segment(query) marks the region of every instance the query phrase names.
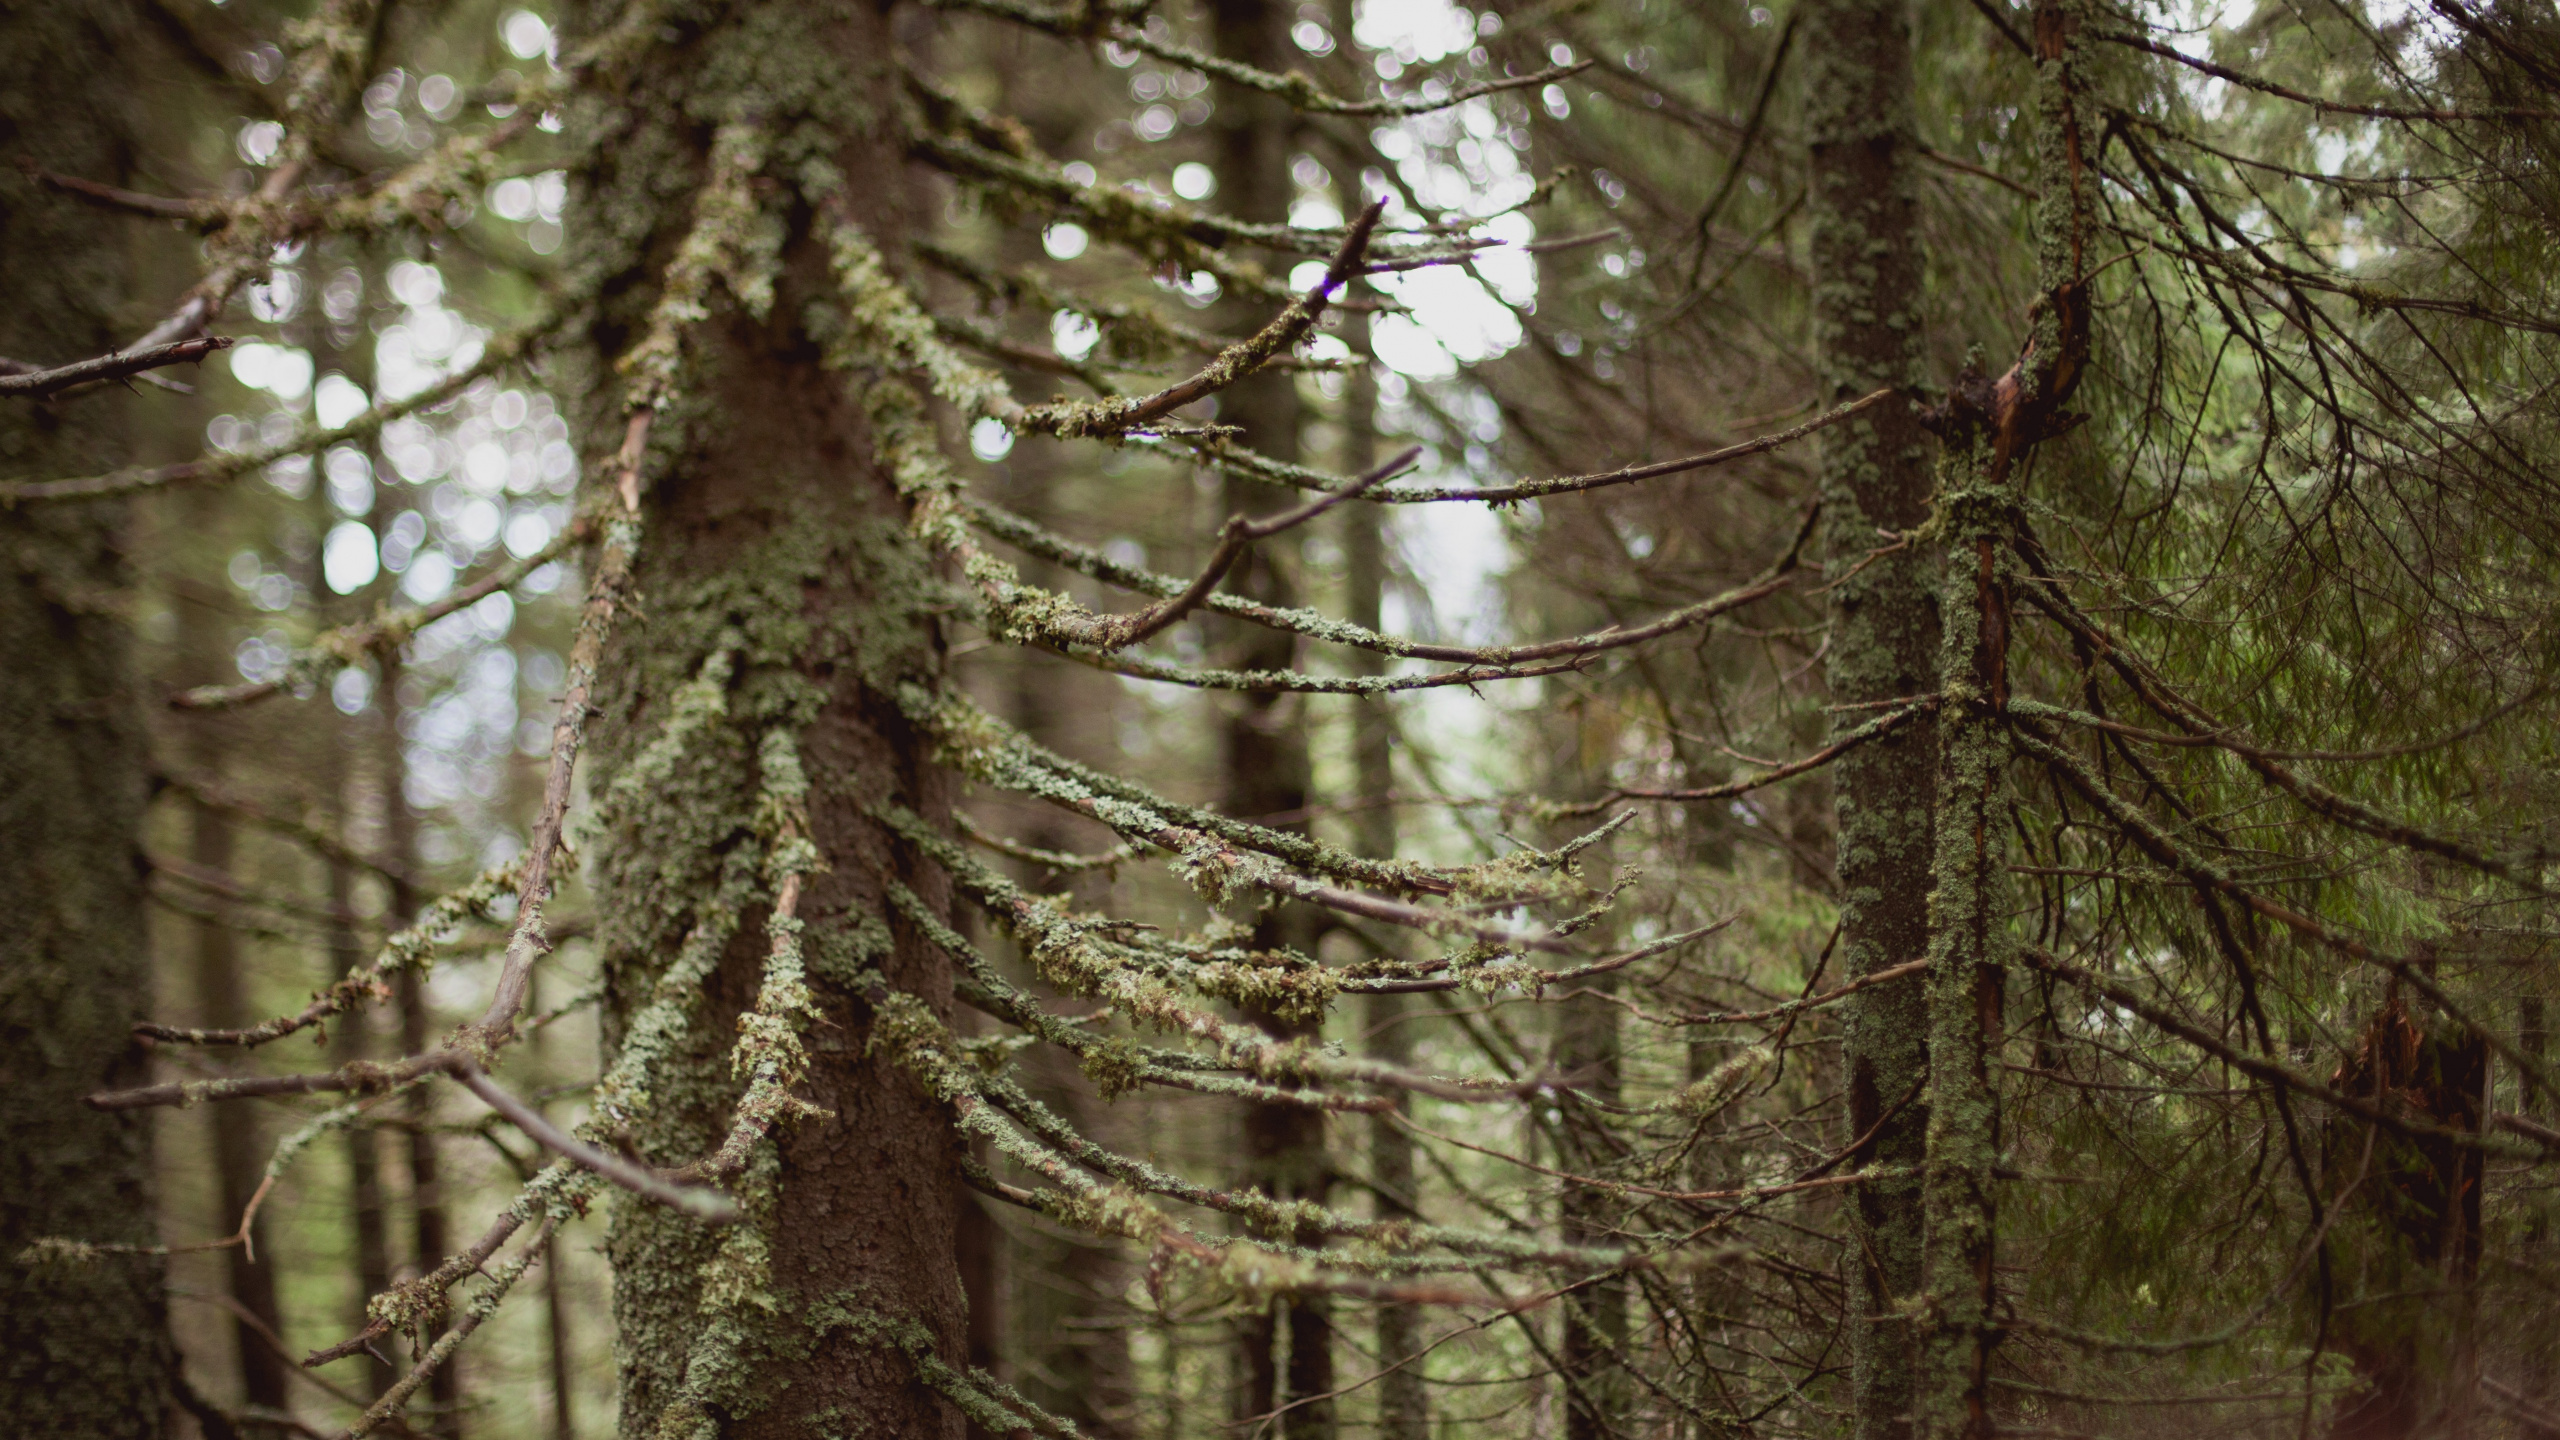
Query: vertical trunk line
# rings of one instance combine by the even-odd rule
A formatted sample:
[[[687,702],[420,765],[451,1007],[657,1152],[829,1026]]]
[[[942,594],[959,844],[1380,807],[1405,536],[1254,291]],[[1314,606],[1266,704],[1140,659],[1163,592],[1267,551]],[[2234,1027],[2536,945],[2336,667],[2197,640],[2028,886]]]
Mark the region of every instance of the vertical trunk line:
[[[1990,1078],[1989,1055],[1999,1030],[2005,954],[2005,857],[1993,812],[2007,748],[1998,717],[2005,699],[2005,594],[1998,539],[2008,526],[2005,498],[1987,483],[1991,467],[1988,437],[1972,427],[1948,436],[1942,505],[1956,528],[1947,569],[1946,631],[1941,664],[1941,756],[1927,992],[1929,1125],[1921,1177],[1925,1224],[1922,1295],[1915,1309],[1920,1367],[1915,1399],[1916,1433],[1932,1440],[1974,1440],[1992,1433],[1986,1391],[1996,1234],[1994,1175],[1999,1143],[1998,1096]]]
[[[1905,0],[1812,0],[1802,19],[1815,341],[1824,404],[1839,404],[1882,387],[1912,387],[1923,377],[1923,247],[1918,226],[1911,20]],[[1920,1290],[1924,1218],[1918,1173],[1931,1115],[1923,1093],[1930,1025],[1923,986],[1907,981],[1859,990],[1843,1007],[1844,1058],[1849,1088],[1847,1136],[1874,1135],[1851,1163],[1880,1173],[1847,1201],[1852,1240],[1850,1432],[1858,1440],[1903,1440],[1912,1433],[1913,1349],[1905,1303]],[[1826,432],[1821,448],[1825,559],[1833,638],[1826,673],[1835,736],[1871,717],[1875,704],[1936,690],[1941,636],[1932,556],[1920,546],[1873,553],[1927,521],[1932,485],[1929,440],[1910,401],[1897,396]],[[1930,941],[1928,903],[1940,744],[1936,718],[1918,717],[1889,738],[1846,754],[1833,770],[1841,961],[1850,979],[1922,957]]]
[[[1378,1383],[1378,1440],[1427,1440],[1430,1421],[1423,1363],[1416,1355],[1422,1345],[1420,1308],[1410,1303],[1381,1302],[1375,1316],[1377,1364],[1389,1368]],[[1351,701],[1356,792],[1365,806],[1355,824],[1361,854],[1383,857],[1395,854],[1399,832],[1394,804],[1393,719],[1385,697],[1369,696]],[[1346,617],[1353,623],[1380,631],[1388,563],[1385,515],[1380,506],[1354,503],[1341,512],[1346,584]],[[1394,1093],[1395,1113],[1372,1116],[1367,1129],[1371,1179],[1378,1218],[1419,1219],[1413,1139],[1395,1117],[1411,1113],[1410,1095]],[[1344,404],[1345,449],[1340,468],[1347,474],[1365,473],[1377,461],[1377,384],[1365,312],[1344,311],[1342,336],[1358,363],[1349,375]],[[1362,1016],[1371,1054],[1383,1063],[1405,1068],[1414,1055],[1412,1025],[1417,1007],[1407,995],[1379,994],[1366,997]],[[1349,661],[1354,674],[1384,674],[1386,657],[1355,649]],[[1350,294],[1366,294],[1371,288],[1355,280]]]
[[[1235,1398],[1238,1420],[1282,1410],[1277,1428],[1285,1440],[1329,1440],[1336,1426],[1333,1401],[1313,1399],[1334,1390],[1331,1300],[1321,1294],[1278,1298],[1238,1325],[1240,1389]],[[1305,811],[1311,794],[1303,700],[1287,694],[1245,694],[1235,696],[1224,727],[1222,801],[1226,813],[1247,819]],[[1281,98],[1239,88],[1221,95],[1215,115],[1219,181],[1226,211],[1250,222],[1285,222],[1292,189],[1289,166],[1298,131],[1295,113]],[[1297,1106],[1252,1105],[1242,1122],[1246,1179],[1281,1199],[1326,1201],[1332,1182],[1323,1111]],[[1275,370],[1249,377],[1219,396],[1219,420],[1242,428],[1244,444],[1276,460],[1297,461],[1302,408],[1293,373]],[[1297,12],[1281,0],[1215,0],[1210,9],[1213,47],[1218,54],[1277,74],[1299,58],[1287,34]],[[1229,588],[1266,604],[1291,607],[1299,600],[1284,556],[1292,536],[1259,545],[1230,571]],[[1295,663],[1296,643],[1286,632],[1232,624],[1213,630],[1238,669],[1287,669]],[[1318,917],[1301,904],[1267,911],[1254,934],[1254,947],[1313,953],[1322,930]],[[1222,488],[1225,514],[1248,513],[1268,506],[1267,490],[1255,483],[1229,476]],[[1319,1034],[1322,1022],[1300,1022],[1248,1007],[1248,1018],[1278,1039]],[[1233,324],[1248,331],[1267,319],[1259,306],[1239,305],[1229,314]],[[1307,1233],[1282,1238],[1313,1247],[1322,1237]]]

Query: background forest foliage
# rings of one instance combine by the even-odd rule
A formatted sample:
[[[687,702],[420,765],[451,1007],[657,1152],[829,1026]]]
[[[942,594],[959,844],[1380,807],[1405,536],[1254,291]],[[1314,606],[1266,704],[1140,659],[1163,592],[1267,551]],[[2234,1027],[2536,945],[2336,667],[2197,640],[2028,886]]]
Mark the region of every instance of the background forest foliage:
[[[0,8],[1,845],[19,904],[0,961],[0,1410],[30,1435],[1277,1436],[2560,1436],[2560,1109],[2550,1045],[2560,360],[2560,15],[2533,1],[1450,1],[84,0]]]

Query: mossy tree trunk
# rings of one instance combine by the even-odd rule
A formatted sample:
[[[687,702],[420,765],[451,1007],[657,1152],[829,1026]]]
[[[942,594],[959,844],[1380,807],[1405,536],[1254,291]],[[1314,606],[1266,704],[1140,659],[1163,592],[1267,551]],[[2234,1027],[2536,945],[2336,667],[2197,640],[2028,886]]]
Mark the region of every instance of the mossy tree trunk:
[[[1840,404],[1880,388],[1911,386],[1921,378],[1923,260],[1916,199],[1911,18],[1908,0],[1817,0],[1802,14],[1816,342],[1825,404]],[[1895,397],[1824,433],[1821,464],[1832,631],[1827,677],[1836,733],[1872,720],[1877,704],[1934,690],[1940,626],[1928,554],[1916,547],[1876,557],[1889,532],[1913,530],[1927,519],[1932,484],[1930,443],[1908,398]],[[1920,958],[1928,944],[1927,900],[1938,739],[1932,718],[1918,717],[1881,740],[1852,751],[1834,766],[1840,957],[1850,978]],[[1918,1289],[1922,1226],[1918,1180],[1910,1175],[1858,1185],[1849,1209],[1857,1245],[1856,1319],[1850,1326],[1853,1433],[1860,1440],[1885,1440],[1910,1434],[1911,1335],[1896,1306]],[[1922,986],[1910,980],[1861,990],[1843,1007],[1851,1137],[1870,1136],[1853,1163],[1862,1168],[1917,1167],[1926,1133],[1927,1020]]]
[[[1950,541],[1943,594],[1945,624],[1938,684],[1942,701],[1927,979],[1927,1131],[1921,1173],[1924,1227],[1919,1294],[1911,1301],[1917,1365],[1913,1399],[1914,1433],[1932,1440],[1976,1440],[1991,1433],[1987,1388],[1997,1211],[1993,1186],[2001,1119],[1989,1056],[2000,1027],[2007,947],[2006,858],[1997,791],[2010,749],[2000,716],[2006,702],[2008,588],[2004,557],[2012,521],[2008,496],[1996,480],[1988,437],[1970,426],[1950,426],[1942,466],[1941,504]]]
[[[100,1114],[78,1104],[84,1093],[139,1082],[144,1058],[129,1034],[152,994],[139,845],[149,763],[132,668],[121,503],[0,511],[0,863],[14,890],[10,921],[0,928],[0,1409],[13,1433],[121,1439],[162,1434],[176,1365],[165,1321],[161,1263],[129,1256],[78,1260],[28,1255],[39,1239],[146,1245],[157,1241],[149,1182],[150,1123],[140,1113]],[[0,8],[0,153],[33,157],[58,170],[122,184],[134,161],[134,75],[152,58],[148,34],[133,5],[97,1]],[[130,287],[126,254],[94,213],[40,190],[12,164],[0,177],[0,356],[46,366],[107,352],[139,318],[109,309]],[[98,472],[126,458],[125,396],[110,387],[47,404],[0,401],[0,473],[15,479]]]
[[[910,193],[893,140],[895,17],[885,5],[771,0],[688,22],[580,119],[597,144],[578,171],[577,267],[602,280],[606,302],[588,336],[597,373],[585,417],[597,461],[624,432],[611,364],[639,342],[723,128],[760,135],[752,214],[716,239],[771,259],[772,303],[749,308],[720,293],[686,335],[687,362],[650,445],[631,613],[601,665],[594,776],[604,827],[591,870],[603,923],[609,1048],[646,1077],[646,1096],[624,1137],[654,1164],[698,1163],[720,1144],[745,1081],[731,1072],[739,1017],[757,1004],[777,937],[797,932],[805,974],[809,1071],[792,1093],[821,1110],[754,1145],[736,1189],[748,1219],[722,1231],[646,1203],[618,1199],[611,1231],[623,1434],[699,1437],[862,1433],[960,1440],[962,1414],[920,1380],[919,1361],[964,1366],[966,1305],[954,1258],[960,1148],[947,1114],[888,1058],[868,1053],[879,1002],[899,991],[948,1019],[949,960],[888,917],[883,886],[896,879],[941,909],[947,883],[910,865],[873,810],[894,803],[943,824],[952,786],[896,703],[896,689],[939,672],[942,584],[916,541],[857,386],[890,380],[827,370],[823,326],[837,295],[817,220],[787,185],[832,189],[882,253],[901,254]],[[795,796],[814,866],[802,878],[794,926],[773,925],[776,797]],[[640,775],[644,752],[672,735],[681,742],[669,765]],[[656,1001],[679,1019],[671,1031],[633,1028]],[[611,16],[594,5],[570,33]]]

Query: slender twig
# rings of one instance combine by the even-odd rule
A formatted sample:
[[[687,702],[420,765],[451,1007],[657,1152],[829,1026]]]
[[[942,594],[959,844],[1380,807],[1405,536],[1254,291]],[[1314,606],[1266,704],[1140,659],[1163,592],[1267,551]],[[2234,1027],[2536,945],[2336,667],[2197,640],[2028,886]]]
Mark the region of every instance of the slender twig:
[[[511,558],[438,600],[424,605],[382,609],[372,619],[323,631],[286,662],[280,675],[269,680],[193,688],[170,695],[168,703],[174,709],[199,711],[223,709],[262,700],[313,679],[324,668],[390,652],[430,624],[472,606],[493,593],[513,588],[541,568],[592,537],[594,527],[585,515],[574,517],[551,541],[528,555]]]
[[[1423,450],[1416,444],[1366,474],[1342,491],[1325,494],[1299,507],[1259,520],[1234,515],[1223,525],[1218,543],[1199,575],[1182,592],[1124,617],[1106,617],[1098,647],[1107,651],[1135,644],[1167,629],[1198,608],[1252,543],[1284,532],[1313,519],[1411,467]]]
[[[1290,350],[1315,325],[1335,293],[1355,274],[1386,204],[1383,198],[1370,203],[1353,220],[1322,277],[1259,332],[1221,352],[1207,367],[1185,380],[1148,396],[1068,405],[1046,405],[1025,410],[1013,426],[1020,433],[1052,432],[1062,439],[1123,434],[1237,383],[1275,356]]]
[[[530,1138],[576,1164],[628,1190],[712,1224],[735,1223],[741,1213],[735,1201],[721,1191],[673,1182],[647,1167],[578,1139],[560,1128],[498,1085],[473,1061],[457,1054],[447,1069],[454,1078]]]

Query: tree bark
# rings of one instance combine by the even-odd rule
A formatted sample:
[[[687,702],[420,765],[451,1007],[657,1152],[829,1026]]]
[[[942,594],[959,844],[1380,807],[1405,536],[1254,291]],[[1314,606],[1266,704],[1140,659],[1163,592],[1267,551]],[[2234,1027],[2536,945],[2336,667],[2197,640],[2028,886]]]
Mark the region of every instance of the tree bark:
[[[2010,521],[2007,495],[1992,483],[1989,436],[1961,423],[1947,431],[1941,502],[1950,518],[1944,592],[1945,631],[1938,682],[1942,702],[1927,979],[1929,1125],[1921,1167],[1924,1232],[1919,1293],[1913,1306],[1917,1365],[1913,1398],[1915,1433],[1930,1440],[1977,1440],[1992,1433],[1987,1391],[1997,1217],[1994,1173],[2000,1145],[1999,1097],[1989,1067],[2000,1026],[2007,950],[2006,859],[1996,790],[2010,750],[1999,713],[2005,708],[2008,598],[2003,561]]]
[[[1907,0],[1815,0],[1803,14],[1816,348],[1825,404],[1840,404],[1881,387],[1910,385],[1921,379],[1923,249],[1917,225],[1911,22]],[[1927,518],[1932,484],[1929,442],[1909,400],[1894,397],[1825,432],[1820,453],[1832,629],[1826,682],[1834,706],[1859,707],[1933,690],[1940,629],[1929,558],[1916,548],[1869,559],[1891,532],[1913,530]],[[1886,738],[1847,753],[1833,768],[1840,905],[1838,950],[1850,979],[1920,957],[1929,943],[1927,904],[1938,740],[1932,717],[1917,717]],[[1850,1207],[1857,1278],[1850,1335],[1852,1433],[1860,1440],[1896,1440],[1911,1433],[1911,1331],[1895,1307],[1919,1290],[1922,1214],[1917,1178],[1878,1179],[1856,1187]],[[1874,1134],[1852,1163],[1862,1169],[1917,1166],[1930,1116],[1920,1091],[1927,1064],[1925,1001],[1921,985],[1907,982],[1862,989],[1843,1006],[1851,1137]],[[1871,720],[1873,709],[1836,709],[1834,734]]]
[[[135,1245],[155,1244],[149,1122],[138,1113],[102,1114],[80,1106],[84,1093],[142,1082],[145,1056],[129,1035],[152,993],[139,842],[149,771],[125,613],[124,505],[95,503],[0,512],[0,845],[16,902],[0,936],[0,1369],[0,1413],[18,1433],[123,1439],[161,1434],[176,1375],[158,1260],[128,1256],[75,1259],[27,1254],[42,1239]],[[34,156],[61,170],[118,182],[133,168],[135,73],[151,56],[133,5],[98,1],[0,9],[0,153]],[[103,354],[120,340],[111,306],[132,288],[126,250],[101,239],[95,214],[38,188],[12,164],[0,177],[0,356],[53,365]],[[109,388],[51,403],[11,401],[0,407],[0,471],[13,479],[96,473],[126,458],[123,395]]]
[[[765,885],[764,759],[788,739],[807,782],[805,828],[819,861],[797,896],[812,1019],[805,1029],[810,1071],[793,1093],[826,1113],[777,1127],[733,1184],[748,1218],[722,1231],[648,1203],[616,1197],[611,1228],[623,1433],[749,1437],[843,1431],[960,1440],[962,1413],[923,1382],[915,1355],[965,1368],[965,1300],[955,1261],[959,1142],[944,1109],[870,1045],[880,1002],[899,992],[947,1021],[952,993],[948,958],[890,918],[883,885],[895,878],[940,909],[948,883],[905,855],[871,808],[893,803],[943,824],[952,785],[896,702],[900,685],[932,684],[943,663],[934,617],[945,591],[916,539],[857,387],[902,381],[828,371],[811,319],[838,306],[823,239],[804,205],[768,199],[778,258],[770,309],[748,312],[716,287],[649,448],[632,610],[600,666],[593,787],[604,796],[664,727],[675,697],[716,652],[735,657],[717,715],[692,734],[679,762],[606,812],[591,871],[602,922],[609,1055],[646,1066],[648,1100],[619,1137],[660,1166],[699,1162],[721,1142],[743,1084],[729,1064],[739,1017],[756,1002],[773,939]],[[599,142],[577,170],[577,265],[605,279],[605,302],[585,335],[593,375],[582,402],[592,465],[622,436],[622,389],[609,367],[639,340],[664,281],[660,266],[696,218],[685,198],[708,169],[712,121],[752,124],[766,137],[773,181],[803,181],[831,166],[849,213],[885,256],[902,254],[908,202],[892,115],[898,42],[886,6],[772,1],[731,6],[652,50],[576,118]],[[716,929],[724,911],[735,927],[698,982],[678,982],[690,1010],[674,1035],[635,1034],[632,1025],[698,926]],[[571,21],[572,36],[602,17],[599,5]]]

